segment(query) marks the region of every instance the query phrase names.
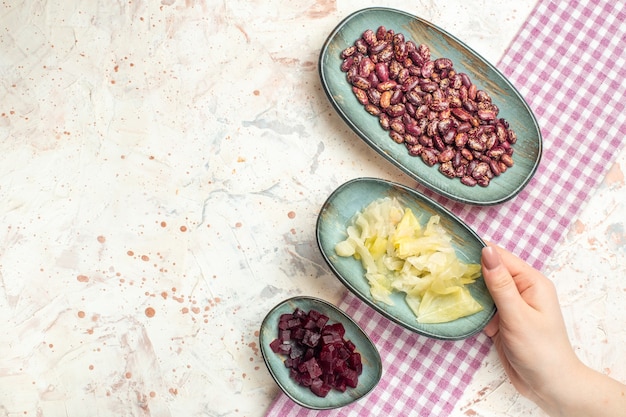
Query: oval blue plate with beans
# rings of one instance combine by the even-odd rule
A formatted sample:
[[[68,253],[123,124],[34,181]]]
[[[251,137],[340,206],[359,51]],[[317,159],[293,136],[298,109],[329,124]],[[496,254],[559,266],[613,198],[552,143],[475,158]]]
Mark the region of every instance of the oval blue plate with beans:
[[[324,90],[334,108],[358,136],[381,155],[419,183],[452,200],[474,205],[495,205],[510,200],[526,186],[536,171],[542,155],[542,137],[535,116],[521,95],[501,72],[457,38],[429,22],[407,13],[389,8],[374,7],[358,11],[345,18],[331,33],[322,47],[319,59],[319,73]]]

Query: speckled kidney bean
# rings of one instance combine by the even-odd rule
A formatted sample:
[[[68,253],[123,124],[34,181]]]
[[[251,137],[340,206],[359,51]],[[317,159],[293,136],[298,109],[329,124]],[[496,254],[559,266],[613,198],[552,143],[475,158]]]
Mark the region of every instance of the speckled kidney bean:
[[[361,89],[353,85],[352,89],[357,99],[362,105],[366,105],[369,103],[369,99],[368,99],[366,90]]]
[[[394,117],[394,118],[403,116],[406,112],[404,104],[391,104],[387,112],[389,116]]]
[[[387,91],[382,91],[381,95],[380,93],[379,105],[381,109],[385,110],[391,106],[391,102],[392,92],[391,90],[385,90]]]
[[[400,89],[396,89],[392,91],[392,94],[390,99],[390,103],[391,105],[395,105],[399,104],[402,100],[403,96],[403,92]]]
[[[392,139],[395,142],[399,144],[402,144],[404,141],[404,137],[401,133],[394,130],[391,130],[389,134]]]
[[[478,183],[477,182],[474,178],[470,176],[465,175],[463,176],[462,176],[460,181],[465,185],[470,186],[474,186]]]
[[[367,103],[364,107],[367,112],[374,116],[378,116],[381,114],[381,110],[378,106],[371,103]]]
[[[453,61],[446,57],[432,58],[430,48],[425,44],[417,44],[391,29],[380,26],[375,30],[369,29],[340,53],[342,61],[340,70],[344,72],[355,96],[369,114],[378,117],[381,128],[387,131],[392,141],[405,145],[409,154],[420,157],[427,166],[439,165],[439,172],[450,178],[458,178],[463,185],[487,187],[491,180],[514,166],[513,147],[518,138],[506,120],[498,117],[499,110],[487,92],[478,88],[467,74],[455,70]]]
[[[471,172],[471,176],[475,179],[477,180],[482,177],[485,176],[490,169],[489,164],[488,164],[484,162],[478,162],[474,168]]]
[[[391,130],[396,132],[402,135],[405,133],[405,126],[401,119],[397,117],[391,119],[389,125]]]
[[[407,145],[407,148],[409,155],[419,157],[421,157],[423,149],[424,149],[423,145],[419,144],[414,144],[416,145]]]
[[[370,87],[371,85],[367,78],[366,78],[359,75],[353,77],[352,82],[353,87],[355,87],[361,90],[367,91]]]
[[[500,160],[502,163],[508,167],[512,167],[514,164],[512,157],[508,154],[505,154],[501,156]]]
[[[499,176],[501,173],[501,169],[499,163],[499,161],[489,158],[487,158],[487,162],[489,165],[490,169],[494,176]]]
[[[438,161],[441,163],[447,162],[451,161],[454,157],[456,153],[452,148],[445,148],[438,156]]]
[[[472,116],[469,112],[461,108],[452,108],[451,111],[455,118],[462,122],[467,122],[471,120]]]
[[[443,162],[440,160],[439,172],[440,172],[444,175],[449,178],[455,178],[456,176],[456,169],[455,169],[450,161],[447,161]]]
[[[376,88],[371,88],[367,90],[367,94],[368,98],[370,104],[377,106],[379,106],[380,102],[381,94]]]
[[[408,146],[419,144],[419,140],[418,137],[407,132],[404,136],[404,143]]]
[[[437,154],[434,149],[430,148],[424,148],[421,153],[421,157],[424,162],[429,166],[434,166],[438,161],[438,159]]]
[[[388,115],[386,113],[382,112],[381,112],[379,116],[379,120],[381,127],[385,130],[390,130],[390,119]]]
[[[453,129],[451,129],[444,133],[443,134],[442,139],[445,144],[447,145],[451,145],[456,144],[455,140],[456,136],[456,131]]]
[[[365,43],[370,47],[377,43],[378,39],[376,34],[373,30],[369,29],[368,29],[362,34],[362,38]]]

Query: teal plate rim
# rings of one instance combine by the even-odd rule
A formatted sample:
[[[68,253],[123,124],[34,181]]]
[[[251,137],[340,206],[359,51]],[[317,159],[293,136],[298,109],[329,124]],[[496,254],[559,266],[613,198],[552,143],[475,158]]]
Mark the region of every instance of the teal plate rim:
[[[421,18],[400,10],[386,7],[370,7],[353,12],[341,21],[328,36],[321,49],[318,61],[318,71],[323,89],[333,108],[350,128],[365,142],[379,154],[421,185],[451,200],[478,206],[490,206],[503,203],[517,196],[526,186],[537,171],[543,152],[543,139],[536,117],[520,93],[498,69],[460,40],[443,29]],[[353,95],[351,88],[340,68],[341,61],[340,52],[352,44],[365,29],[375,30],[381,25],[405,34],[407,40],[412,38],[407,29],[412,25],[442,45],[437,48],[447,51],[436,56],[450,56],[458,72],[466,72],[477,86],[489,92],[495,103],[500,106],[500,117],[506,119],[517,134],[518,140],[514,147],[514,166],[499,177],[495,177],[487,187],[469,187],[460,183],[459,179],[450,179],[438,172],[438,165],[429,168],[418,158],[408,155],[405,146],[392,141],[380,126],[377,119],[367,113]],[[351,32],[349,39],[344,38],[345,32]]]
[[[259,342],[260,348],[264,362],[270,374],[284,394],[300,406],[314,410],[326,410],[343,407],[355,402],[366,396],[376,387],[382,376],[382,361],[379,351],[368,335],[346,312],[329,302],[320,298],[302,295],[291,297],[280,302],[269,311],[264,318],[260,327]],[[299,307],[306,311],[314,308],[328,316],[331,322],[341,322],[346,330],[345,337],[355,343],[357,351],[362,355],[363,372],[359,376],[359,382],[356,388],[348,388],[344,393],[333,390],[325,397],[318,397],[307,388],[299,385],[290,377],[282,356],[273,352],[268,344],[277,337],[278,320],[281,314],[293,312],[295,307]]]
[[[472,316],[464,317],[448,323],[432,324],[422,324],[418,322],[400,293],[391,294],[396,305],[392,306],[377,302],[371,296],[361,263],[353,258],[339,258],[334,251],[334,245],[347,236],[345,230],[354,214],[376,198],[390,195],[398,196],[414,208],[422,207],[432,214],[439,214],[442,218],[442,223],[448,230],[455,229],[461,233],[453,233],[453,245],[464,261],[480,263],[481,251],[486,244],[473,229],[457,216],[441,205],[417,191],[399,183],[377,178],[360,177],[348,181],[336,188],[323,204],[316,221],[316,238],[321,254],[333,273],[346,288],[371,308],[388,319],[406,329],[421,335],[440,340],[460,340],[468,338],[482,331],[496,313],[496,307],[482,277],[468,287],[473,296],[483,305],[484,310]],[[356,201],[348,192],[359,187],[371,192],[377,188],[382,192]],[[458,239],[471,240],[473,244],[469,247],[461,246]],[[335,212],[338,201],[343,211],[340,216]]]

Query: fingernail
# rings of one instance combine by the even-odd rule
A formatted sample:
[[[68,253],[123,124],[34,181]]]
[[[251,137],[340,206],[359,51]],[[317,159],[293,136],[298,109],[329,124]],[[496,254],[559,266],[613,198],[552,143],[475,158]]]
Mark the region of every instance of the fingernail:
[[[496,268],[500,265],[500,258],[495,248],[488,246],[482,249],[482,260],[484,267],[488,270],[492,270]]]

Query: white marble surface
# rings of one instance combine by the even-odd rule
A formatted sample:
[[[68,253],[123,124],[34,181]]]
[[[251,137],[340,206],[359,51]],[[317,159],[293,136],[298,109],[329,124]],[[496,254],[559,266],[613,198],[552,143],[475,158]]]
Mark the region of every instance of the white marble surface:
[[[314,225],[319,207],[334,188],[357,175],[376,176],[408,184],[412,183],[362,143],[334,113],[320,87],[316,66],[320,46],[337,23],[354,10],[373,5],[391,6],[422,16],[461,38],[489,60],[496,63],[534,5],[534,1],[331,1],[199,1],[12,0],[0,2],[0,316],[0,416],[262,416],[278,390],[264,366],[257,347],[258,327],[267,310],[283,299],[296,294],[314,295],[336,302],[345,291],[324,264],[314,241]],[[623,380],[626,376],[623,358],[626,288],[624,284],[626,236],[625,231],[624,154],[595,194],[550,263],[550,274],[557,282],[573,341],[585,361]],[[458,415],[542,415],[533,405],[515,395],[493,353],[477,374],[456,410]]]

